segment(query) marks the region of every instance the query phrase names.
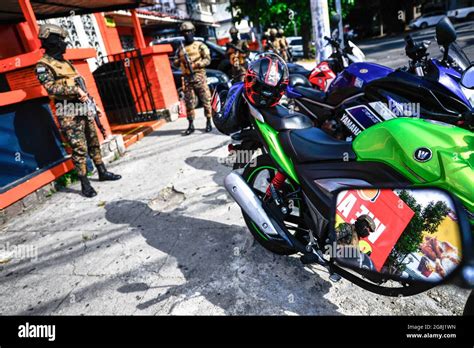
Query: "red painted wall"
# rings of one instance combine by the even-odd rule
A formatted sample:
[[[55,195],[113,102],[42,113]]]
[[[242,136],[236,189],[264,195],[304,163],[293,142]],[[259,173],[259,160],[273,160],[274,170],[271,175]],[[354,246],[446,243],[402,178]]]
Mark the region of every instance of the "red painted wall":
[[[117,53],[122,52],[123,49],[121,44],[119,35],[117,27],[111,27],[107,26],[105,20],[104,16],[100,13],[95,13],[95,15],[105,46],[108,55]]]
[[[119,35],[120,36],[131,36],[133,39],[134,43],[134,47],[137,47],[137,44],[135,40],[133,27],[129,27],[117,26],[116,28]]]
[[[146,46],[149,46],[152,41],[154,40],[153,36],[144,35],[144,39],[145,39]]]
[[[0,59],[12,57],[26,52],[22,43],[21,38],[15,25],[0,25]]]
[[[151,84],[151,88],[156,108],[159,109],[169,108],[178,103],[179,101],[168,57],[168,53],[172,51],[171,45],[156,45],[148,47],[141,52],[143,56],[148,78]]]

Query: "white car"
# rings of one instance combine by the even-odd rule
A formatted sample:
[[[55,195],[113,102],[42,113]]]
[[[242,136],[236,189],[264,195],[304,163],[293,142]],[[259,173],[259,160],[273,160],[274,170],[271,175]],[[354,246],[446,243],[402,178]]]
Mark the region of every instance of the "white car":
[[[448,13],[448,17],[458,20],[474,20],[474,7],[464,7],[466,8],[461,8],[454,10],[449,11]]]
[[[409,27],[412,29],[423,29],[428,28],[428,27],[437,25],[440,20],[447,15],[445,11],[437,11],[431,13],[425,14],[410,22]]]
[[[287,40],[288,44],[291,48],[293,57],[303,57],[304,53],[303,52],[303,42],[302,37],[298,36],[294,36],[290,37],[287,37]]]

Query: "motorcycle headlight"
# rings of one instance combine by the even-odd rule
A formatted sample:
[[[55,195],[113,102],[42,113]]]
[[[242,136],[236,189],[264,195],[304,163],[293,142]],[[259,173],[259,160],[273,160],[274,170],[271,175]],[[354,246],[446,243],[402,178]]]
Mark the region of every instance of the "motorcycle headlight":
[[[465,87],[461,85],[461,90],[462,88],[463,93],[469,101],[472,108],[473,107],[474,109],[474,90],[472,89],[465,88]]]
[[[207,77],[207,82],[208,86],[210,84],[215,84],[219,83],[219,79],[217,77],[213,77],[214,76],[210,77]]]

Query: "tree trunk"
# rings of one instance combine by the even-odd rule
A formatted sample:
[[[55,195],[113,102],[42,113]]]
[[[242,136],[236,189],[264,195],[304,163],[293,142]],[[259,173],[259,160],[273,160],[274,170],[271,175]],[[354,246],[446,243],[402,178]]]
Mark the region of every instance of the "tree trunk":
[[[309,30],[301,30],[302,34],[303,48],[303,52],[304,58],[311,58],[310,56],[311,38],[311,31]]]

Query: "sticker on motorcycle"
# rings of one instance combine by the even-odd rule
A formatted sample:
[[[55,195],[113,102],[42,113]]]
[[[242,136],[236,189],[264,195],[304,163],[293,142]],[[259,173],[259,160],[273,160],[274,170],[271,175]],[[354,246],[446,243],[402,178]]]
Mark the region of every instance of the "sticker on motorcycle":
[[[381,117],[385,120],[396,118],[396,116],[390,109],[387,105],[379,101],[370,103],[369,104],[378,114]]]
[[[360,215],[367,215],[371,217],[375,224],[375,231],[365,238],[360,239],[359,246],[363,252],[370,253],[370,257],[377,271],[381,270],[390,254],[394,246],[410,221],[415,213],[391,190],[363,190],[350,190],[342,192],[338,196],[338,201],[336,210],[338,219],[348,223],[353,224]],[[393,209],[394,206],[401,207],[395,211]]]
[[[345,115],[341,118],[341,122],[356,136],[361,132],[366,129],[384,120],[380,118],[374,113],[365,105],[360,105],[346,109]]]
[[[417,149],[416,149],[414,153],[414,159],[419,162],[425,162],[429,161],[432,157],[432,152],[429,148],[425,147],[421,147]]]

